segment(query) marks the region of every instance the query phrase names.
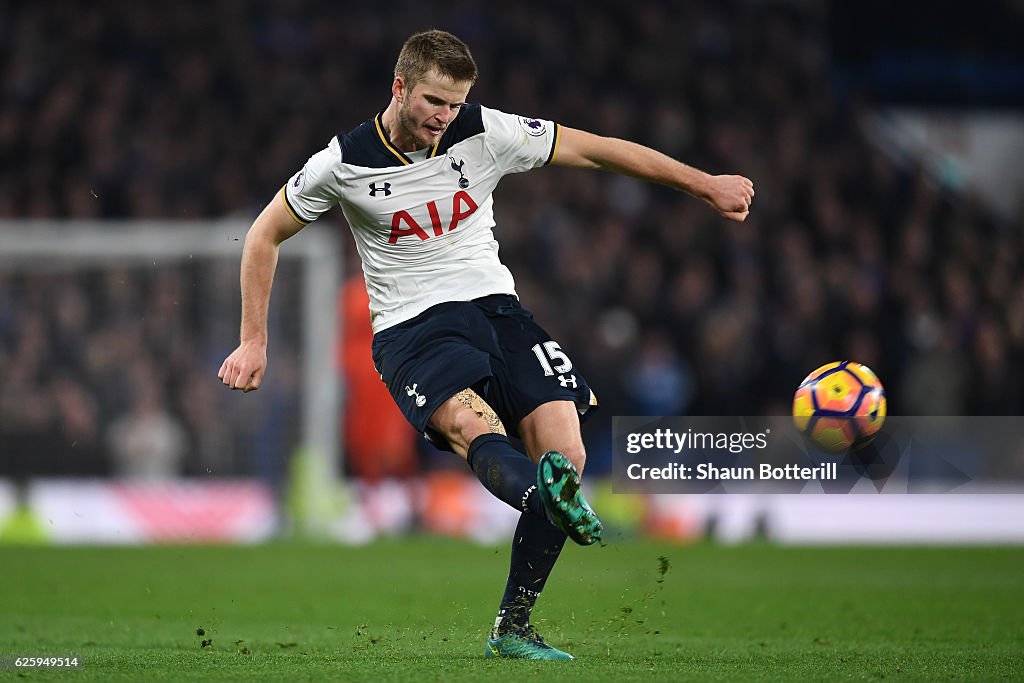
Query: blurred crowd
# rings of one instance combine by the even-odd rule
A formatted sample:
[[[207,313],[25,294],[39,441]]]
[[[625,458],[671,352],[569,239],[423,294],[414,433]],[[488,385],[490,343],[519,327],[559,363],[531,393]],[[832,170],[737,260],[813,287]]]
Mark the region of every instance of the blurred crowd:
[[[497,236],[521,298],[558,340],[598,393],[603,408],[586,431],[593,472],[606,466],[611,415],[787,414],[793,390],[808,372],[831,359],[853,358],[874,368],[888,389],[890,412],[898,415],[1022,414],[1024,399],[1017,377],[1024,349],[1024,232],[994,219],[969,195],[948,192],[917,167],[898,164],[866,141],[862,126],[871,104],[833,79],[822,3],[729,1],[609,3],[479,3],[457,0],[441,8],[404,0],[388,3],[239,2],[230,0],[157,4],[102,0],[87,3],[5,3],[0,12],[0,219],[252,218],[312,152],[387,106],[395,56],[408,34],[434,26],[451,30],[468,42],[482,72],[471,101],[644,143],[713,173],[738,173],[754,179],[757,195],[746,223],[727,223],[694,198],[613,175],[553,168],[507,178],[496,193]],[[218,363],[236,342],[237,304],[207,300],[193,279],[213,278],[218,297],[237,297],[237,263],[139,272],[0,273],[0,468],[30,471],[54,452],[69,472],[172,473],[281,473],[278,462],[294,439],[301,388],[284,381],[247,408],[216,383]],[[160,448],[142,465],[131,463],[133,431],[145,429]],[[287,373],[295,348],[284,324],[270,373]],[[346,229],[337,209],[310,230]]]

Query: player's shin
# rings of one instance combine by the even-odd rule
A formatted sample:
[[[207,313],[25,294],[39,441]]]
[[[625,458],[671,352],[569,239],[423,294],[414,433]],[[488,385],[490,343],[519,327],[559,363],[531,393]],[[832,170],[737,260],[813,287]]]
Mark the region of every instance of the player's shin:
[[[512,545],[509,576],[491,637],[496,639],[508,633],[515,633],[523,630],[529,625],[531,612],[557,560],[567,538],[565,533],[535,515],[524,513],[520,518],[513,540]]]
[[[515,449],[504,435],[491,433],[476,437],[468,448],[467,461],[474,472],[485,488],[498,498],[517,510],[530,513],[549,523],[550,517],[541,498],[537,493],[537,467],[522,453]]]

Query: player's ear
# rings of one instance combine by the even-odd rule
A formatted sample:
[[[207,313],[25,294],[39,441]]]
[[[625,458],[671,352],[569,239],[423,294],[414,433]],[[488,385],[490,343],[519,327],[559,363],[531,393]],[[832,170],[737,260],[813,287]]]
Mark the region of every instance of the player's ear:
[[[392,92],[395,99],[400,103],[403,101],[405,94],[405,83],[402,76],[396,76],[392,85]]]

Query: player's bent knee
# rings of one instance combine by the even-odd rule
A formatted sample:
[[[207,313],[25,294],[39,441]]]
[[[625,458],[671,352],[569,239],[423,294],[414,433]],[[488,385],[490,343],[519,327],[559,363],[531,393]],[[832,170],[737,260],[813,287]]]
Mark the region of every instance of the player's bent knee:
[[[578,474],[582,475],[586,462],[586,454],[582,443],[577,446],[566,447],[565,450],[561,451],[572,463],[576,469]]]
[[[586,452],[582,441],[577,442],[565,441],[562,442],[552,441],[544,445],[543,449],[545,452],[549,450],[557,451],[566,457],[573,465],[576,469],[578,474],[582,475],[586,464]]]

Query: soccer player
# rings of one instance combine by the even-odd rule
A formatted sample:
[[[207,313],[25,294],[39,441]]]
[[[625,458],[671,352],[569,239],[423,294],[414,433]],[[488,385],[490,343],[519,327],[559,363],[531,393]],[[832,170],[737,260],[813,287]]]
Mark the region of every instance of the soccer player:
[[[603,526],[579,489],[586,457],[579,424],[598,401],[571,358],[519,303],[510,271],[499,261],[491,196],[501,177],[550,164],[611,171],[664,184],[700,198],[728,220],[745,220],[754,193],[751,181],[741,176],[706,174],[646,147],[569,128],[547,120],[510,114],[466,102],[478,70],[467,46],[450,33],[434,30],[410,36],[399,54],[387,109],[348,132],[336,135],[295,174],[257,218],[246,236],[241,263],[242,320],[239,346],[225,359],[218,376],[228,387],[246,392],[259,389],[267,366],[267,312],[280,244],[339,203],[354,235],[370,299],[374,365],[408,421],[433,444],[462,456],[489,492],[522,513],[513,539],[509,576],[486,651],[487,656],[555,660],[573,657],[545,643],[530,625],[530,614],[568,536],[583,546],[600,541]],[[525,447],[525,456],[509,442],[506,429],[518,435]]]

